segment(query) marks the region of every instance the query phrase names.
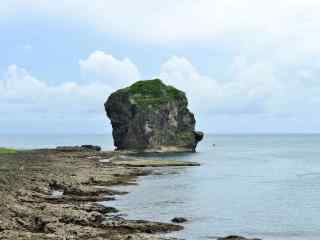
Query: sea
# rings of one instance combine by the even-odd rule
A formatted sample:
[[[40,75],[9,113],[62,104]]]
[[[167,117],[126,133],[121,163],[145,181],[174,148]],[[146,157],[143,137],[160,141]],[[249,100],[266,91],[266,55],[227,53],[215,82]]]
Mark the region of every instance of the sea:
[[[278,240],[283,239],[297,240],[304,239],[320,239],[320,135],[287,134],[259,135],[207,135],[197,148],[197,153],[179,154],[151,155],[143,156],[148,158],[185,160],[198,162],[202,165],[198,167],[190,167],[160,168],[156,170],[154,175],[145,176],[138,178],[138,185],[117,187],[117,189],[129,191],[128,195],[118,196],[116,201],[106,202],[105,205],[117,207],[121,214],[130,219],[141,219],[165,222],[170,222],[173,217],[183,217],[188,219],[184,230],[166,235],[183,239],[214,239],[219,236],[236,235]],[[61,145],[97,144],[108,150],[113,149],[112,137],[107,135],[31,135],[25,136],[9,135],[0,137],[0,146],[7,146],[22,149],[49,147]]]

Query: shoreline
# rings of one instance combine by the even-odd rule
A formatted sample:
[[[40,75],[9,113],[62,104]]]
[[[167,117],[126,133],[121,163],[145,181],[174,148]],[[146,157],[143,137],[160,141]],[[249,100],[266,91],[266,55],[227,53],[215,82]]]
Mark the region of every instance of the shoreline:
[[[0,238],[9,240],[18,239],[103,239],[147,239],[152,240],[165,239],[156,234],[167,233],[184,229],[181,225],[140,220],[128,220],[117,215],[118,209],[104,206],[98,202],[113,201],[117,195],[128,193],[109,189],[118,185],[138,184],[135,182],[139,176],[152,174],[152,167],[189,166],[195,166],[199,164],[191,162],[137,159],[129,157],[123,157],[115,151],[105,151],[101,152],[79,149],[66,151],[55,149],[42,149],[38,150],[19,151],[12,154],[0,154],[0,197],[1,201],[0,208]]]

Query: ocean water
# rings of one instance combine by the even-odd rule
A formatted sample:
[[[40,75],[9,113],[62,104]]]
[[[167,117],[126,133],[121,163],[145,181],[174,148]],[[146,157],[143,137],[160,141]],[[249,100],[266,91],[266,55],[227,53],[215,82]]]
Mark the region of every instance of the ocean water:
[[[107,205],[116,207],[130,219],[143,219],[168,222],[174,217],[184,217],[190,220],[184,225],[186,230],[168,235],[188,239],[206,239],[214,237],[235,234],[270,239],[320,239],[320,135],[207,135],[198,148],[198,152],[194,154],[158,155],[149,158],[178,159],[201,162],[201,167],[162,168],[157,170],[158,174],[139,178],[137,186],[117,187],[121,189],[130,191],[129,195],[118,196],[117,201],[107,202]],[[97,144],[102,146],[106,149],[112,149],[112,141],[111,136],[99,135],[43,136],[0,136],[0,146],[9,146],[21,148],[28,148],[51,147],[58,145]]]
[[[185,226],[185,230],[171,235],[187,239],[203,239],[234,234],[270,239],[320,239],[320,135],[245,135],[240,136],[207,136],[199,146],[198,153],[166,156],[155,156],[155,158],[180,159],[201,162],[201,167],[191,167],[159,170],[160,175],[148,176],[140,178],[138,186],[132,186],[122,188],[131,192],[127,195],[119,197],[112,205],[118,208],[132,219],[144,219],[168,222],[174,217],[185,217],[190,220]]]
[[[24,149],[53,148],[59,146],[71,146],[88,144],[97,145],[101,146],[104,149],[110,150],[114,149],[113,144],[113,140],[111,135],[94,134],[92,135],[58,135],[60,134],[55,135],[51,134],[33,135],[0,135],[0,147],[11,147],[19,149]]]

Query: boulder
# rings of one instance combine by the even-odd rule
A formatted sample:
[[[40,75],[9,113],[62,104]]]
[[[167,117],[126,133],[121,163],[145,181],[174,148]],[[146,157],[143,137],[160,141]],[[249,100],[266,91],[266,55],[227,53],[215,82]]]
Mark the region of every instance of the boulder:
[[[171,86],[166,85],[158,78],[153,80],[139,81],[128,87],[119,90],[111,94],[105,103],[105,109],[108,117],[110,118],[113,129],[114,146],[119,150],[130,150],[142,152],[183,152],[187,151],[194,152],[198,142],[202,140],[203,136],[202,132],[195,131],[195,122],[194,114],[189,111],[188,106],[188,102],[185,93]]]
[[[176,223],[184,223],[188,221],[186,218],[182,217],[176,217],[172,219],[171,222]]]

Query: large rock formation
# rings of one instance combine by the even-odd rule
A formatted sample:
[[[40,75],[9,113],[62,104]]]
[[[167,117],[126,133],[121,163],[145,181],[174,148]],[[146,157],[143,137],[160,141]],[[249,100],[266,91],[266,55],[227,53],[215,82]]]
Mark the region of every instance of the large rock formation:
[[[203,132],[195,132],[195,119],[193,114],[187,108],[188,102],[184,92],[180,91],[173,87],[164,84],[158,79],[153,80],[139,81],[128,87],[119,90],[111,94],[105,104],[105,109],[113,127],[113,133],[114,143],[118,150],[129,150],[151,152],[195,151],[197,144],[203,137]]]

